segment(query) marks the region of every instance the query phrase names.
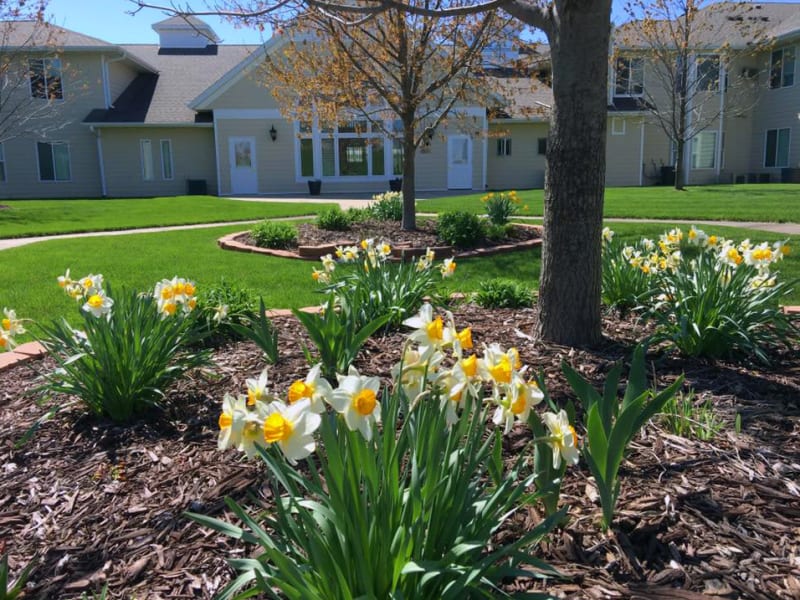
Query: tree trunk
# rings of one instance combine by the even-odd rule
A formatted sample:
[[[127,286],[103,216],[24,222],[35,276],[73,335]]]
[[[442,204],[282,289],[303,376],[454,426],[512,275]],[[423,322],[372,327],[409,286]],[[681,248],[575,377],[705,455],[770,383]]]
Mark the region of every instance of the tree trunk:
[[[550,33],[554,96],[548,140],[544,203],[544,237],[539,299],[540,316],[537,334],[542,338],[565,345],[582,346],[596,344],[601,340],[600,300],[601,296],[601,242],[606,150],[608,56],[610,29],[610,0],[578,0],[557,4],[561,10],[556,27]]]
[[[414,137],[414,126],[412,121],[411,126],[405,125],[404,130],[403,148],[404,152],[403,157],[403,178],[402,187],[403,203],[402,230],[416,230],[415,209],[415,157],[416,147]]]
[[[676,155],[675,174],[674,189],[678,191],[684,191],[684,180],[685,176],[684,169],[685,141],[680,135],[676,143]]]

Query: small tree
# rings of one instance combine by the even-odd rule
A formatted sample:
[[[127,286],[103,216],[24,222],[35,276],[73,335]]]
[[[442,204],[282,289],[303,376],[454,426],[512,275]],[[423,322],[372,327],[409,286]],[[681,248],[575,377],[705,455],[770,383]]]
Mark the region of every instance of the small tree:
[[[54,118],[54,111],[60,110],[60,104],[55,101],[63,99],[60,78],[48,82],[48,74],[57,63],[60,71],[60,60],[58,56],[59,29],[48,24],[45,19],[48,0],[29,1],[23,0],[0,0],[0,142],[24,135],[43,136],[49,131],[61,127],[65,124]],[[31,100],[32,93],[40,99],[36,101]]]
[[[742,67],[743,59],[751,58],[765,47],[764,29],[759,20],[749,17],[754,5],[743,3],[727,3],[711,4],[705,0],[631,0],[625,8],[632,21],[620,27],[615,34],[615,51],[612,55],[613,66],[617,68],[617,61],[641,59],[645,76],[642,88],[641,107],[649,112],[652,119],[671,141],[674,149],[675,189],[682,190],[686,182],[685,158],[687,147],[698,134],[714,125],[727,114],[744,113],[756,102],[758,76],[755,69]],[[735,63],[739,69],[729,69]]]
[[[508,19],[501,19],[495,12],[440,18],[412,14],[395,8],[380,12],[354,27],[328,12],[312,5],[297,16],[283,33],[290,40],[266,60],[266,70],[272,93],[286,117],[302,123],[317,122],[320,127],[331,126],[355,119],[371,125],[372,130],[395,138],[394,160],[402,160],[403,192],[403,229],[415,229],[415,161],[417,149],[430,143],[434,130],[445,121],[450,127],[480,129],[458,114],[459,105],[485,103],[488,79],[482,77],[482,56],[486,46],[508,32]],[[432,10],[443,9],[445,2],[437,0],[429,4]]]

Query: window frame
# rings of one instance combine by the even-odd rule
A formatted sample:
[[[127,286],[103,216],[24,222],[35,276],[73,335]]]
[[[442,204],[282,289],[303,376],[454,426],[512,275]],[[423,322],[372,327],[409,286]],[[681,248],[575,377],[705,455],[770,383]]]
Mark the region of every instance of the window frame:
[[[719,92],[723,73],[720,55],[718,54],[708,53],[710,54],[696,54],[694,64],[695,71],[694,84],[697,90],[714,93]],[[705,65],[711,63],[716,69],[716,79],[712,81],[712,85],[701,86],[701,81],[708,79],[708,74],[704,73],[701,78],[701,65]]]
[[[174,164],[172,142],[169,138],[159,139],[159,146],[161,161],[161,165],[162,179],[168,181],[174,180]],[[167,153],[164,152],[165,144],[168,149]],[[168,165],[169,175],[167,173],[167,167]]]
[[[718,131],[706,130],[700,132],[693,137],[690,143],[690,166],[691,170],[711,170],[716,169],[717,157]],[[696,166],[696,159],[699,155],[695,148],[699,140],[704,138],[707,136],[713,136],[714,141],[713,143],[711,155],[712,160],[710,166]]]
[[[512,156],[512,141],[511,137],[506,136],[497,139],[497,146],[496,148],[497,156]]]
[[[72,177],[70,143],[66,141],[36,141],[36,158],[38,179],[39,183],[51,184],[60,183],[68,183],[73,181]],[[40,146],[50,146],[50,157],[52,165],[53,175],[53,179],[44,179],[42,176],[41,164],[42,160],[40,153]],[[59,178],[56,160],[56,147],[66,149],[67,166],[68,174],[68,178]]]
[[[783,128],[775,128],[765,130],[764,147],[764,157],[763,164],[764,168],[788,168],[790,163],[791,143],[791,127],[785,127]],[[783,131],[787,132],[786,142],[785,146],[786,150],[785,164],[779,164],[780,138],[780,133]],[[775,132],[775,150],[773,160],[773,164],[768,164],[768,158],[769,136],[770,132]]]
[[[65,95],[64,88],[63,67],[61,63],[61,59],[57,57],[44,57],[40,58],[28,58],[28,75],[29,95],[32,100],[43,100],[47,102],[63,102]],[[45,91],[44,95],[35,95],[34,90],[33,75],[34,71],[33,64],[35,62],[41,63],[41,71],[44,82],[43,87]],[[58,75],[52,79],[57,79],[59,95],[52,98],[45,92],[49,90],[48,77],[51,68],[50,65],[55,62],[57,63]]]
[[[626,135],[626,119],[623,117],[612,117],[611,132],[612,136],[621,136]],[[618,122],[622,122],[622,127],[620,131],[616,126]]]
[[[797,47],[793,45],[789,45],[773,50],[770,55],[770,63],[768,87],[771,89],[780,89],[788,87],[793,87],[795,83],[795,74],[797,67]],[[791,52],[791,71],[789,74],[785,62],[785,56],[787,52]],[[791,76],[791,83],[785,83],[788,74]],[[780,59],[775,60],[776,54],[780,54]],[[776,69],[779,70],[776,77]]]
[[[152,140],[148,138],[139,138],[140,170],[143,183],[144,182],[151,182],[155,180],[154,159],[152,144]],[[146,153],[145,151],[145,146],[149,149]]]
[[[644,58],[640,56],[618,56],[616,59],[613,72],[614,76],[614,92],[613,97],[624,97],[639,98],[644,96],[645,80],[645,67]],[[620,75],[620,63],[627,63],[626,67],[628,75],[624,79],[627,83],[625,91],[621,93],[618,89],[621,80]],[[634,73],[634,62],[640,63],[641,66],[636,70],[640,75],[641,80],[639,83],[642,91],[636,92],[632,91],[636,84],[631,74]]]
[[[548,137],[541,137],[537,139],[537,155],[543,156],[547,156],[547,147]]]

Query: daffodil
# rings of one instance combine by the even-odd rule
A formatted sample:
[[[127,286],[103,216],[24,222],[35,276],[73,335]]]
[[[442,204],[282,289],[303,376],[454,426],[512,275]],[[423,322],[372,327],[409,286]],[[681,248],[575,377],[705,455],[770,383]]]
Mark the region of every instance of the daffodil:
[[[246,401],[244,396],[239,396],[235,397],[226,393],[223,402],[222,412],[218,419],[218,423],[220,431],[218,438],[218,449],[224,450],[230,447],[240,445],[242,436],[242,432],[244,425],[247,412]]]
[[[419,344],[420,352],[425,360],[430,357],[432,353],[451,343],[456,334],[450,326],[446,326],[441,316],[434,316],[432,306],[428,303],[424,303],[417,315],[403,321],[403,325],[416,329],[407,338]]]
[[[66,291],[71,286],[76,283],[71,279],[70,274],[70,269],[67,269],[64,275],[57,277],[57,281],[59,286]]]
[[[326,254],[320,258],[321,262],[322,262],[323,268],[328,274],[334,271],[336,267],[336,262],[331,254]]]
[[[290,385],[288,392],[288,403],[294,404],[305,399],[309,401],[310,410],[315,413],[323,413],[325,410],[325,403],[331,403],[333,389],[326,379],[321,376],[321,364],[316,364],[311,369],[304,380],[297,380]]]
[[[20,334],[24,334],[26,331],[20,319],[17,318],[16,312],[12,309],[4,308],[3,310],[4,318],[0,322],[0,329],[7,335],[12,337]]]
[[[456,264],[453,258],[446,258],[440,267],[440,271],[443,278],[447,278],[451,277],[454,273],[456,268]]]
[[[7,332],[3,330],[0,330],[0,352],[11,351],[16,345],[13,337]]]
[[[113,299],[105,295],[105,292],[101,289],[96,289],[94,293],[86,297],[86,301],[81,309],[88,312],[96,317],[100,317],[109,314],[113,305]]]
[[[514,347],[505,352],[496,342],[488,346],[484,346],[484,358],[478,361],[478,368],[482,378],[488,381],[492,381],[497,384],[510,384],[514,373],[521,368],[518,351]]]
[[[347,376],[337,375],[339,385],[332,393],[331,404],[336,411],[343,415],[347,427],[352,431],[358,429],[368,442],[372,437],[372,424],[380,422],[380,404],[378,396],[380,381],[378,377],[361,376],[355,368],[351,366]]]
[[[215,323],[219,324],[227,317],[229,309],[228,305],[224,304],[220,304],[214,308],[214,314],[212,319]]]
[[[247,405],[252,406],[259,402],[270,402],[275,399],[269,394],[268,385],[268,369],[263,369],[258,378],[250,378],[246,379],[247,393]]]
[[[526,424],[532,407],[540,403],[544,396],[535,381],[527,381],[519,374],[515,374],[512,382],[506,389],[506,393],[500,400],[493,416],[493,421],[497,426],[503,425],[504,435],[509,433],[515,420]]]
[[[83,291],[83,296],[87,298],[93,295],[99,294],[103,288],[103,281],[104,279],[102,274],[91,274],[81,278],[79,283]]]
[[[615,234],[615,232],[608,227],[604,227],[602,231],[602,238],[605,243],[611,243]]]
[[[315,282],[325,284],[329,284],[331,280],[329,272],[315,268],[313,268],[311,277]]]
[[[577,436],[574,429],[570,424],[566,413],[563,409],[557,414],[548,412],[542,415],[542,419],[550,434],[550,443],[553,453],[553,468],[558,469],[561,463],[562,457],[567,463],[577,464],[579,457],[579,451],[577,447]]]
[[[439,372],[439,366],[445,358],[441,352],[434,352],[428,357],[423,357],[417,349],[410,345],[405,345],[401,362],[394,365],[391,371],[393,381],[401,387],[407,398],[414,399],[427,388],[427,384],[435,379]]]
[[[263,426],[267,413],[268,404],[263,403],[259,403],[254,406],[246,410],[242,416],[241,434],[237,448],[245,453],[247,457],[251,458],[257,455],[257,446],[264,446],[265,442],[263,432]]]
[[[311,403],[309,399],[303,399],[289,406],[279,401],[275,401],[267,407],[267,413],[264,419],[262,427],[264,441],[268,444],[277,444],[286,458],[291,464],[310,455],[315,449],[315,442],[312,433],[321,425],[321,416],[309,410]]]

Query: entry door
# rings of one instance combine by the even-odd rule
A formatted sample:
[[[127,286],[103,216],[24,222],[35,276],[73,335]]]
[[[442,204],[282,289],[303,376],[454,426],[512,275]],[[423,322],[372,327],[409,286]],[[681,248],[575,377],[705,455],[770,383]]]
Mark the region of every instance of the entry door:
[[[256,165],[255,144],[255,137],[230,137],[229,142],[230,166],[231,194],[256,194],[258,190],[258,178]]]
[[[448,189],[472,189],[472,142],[470,137],[465,135],[448,136]]]

